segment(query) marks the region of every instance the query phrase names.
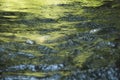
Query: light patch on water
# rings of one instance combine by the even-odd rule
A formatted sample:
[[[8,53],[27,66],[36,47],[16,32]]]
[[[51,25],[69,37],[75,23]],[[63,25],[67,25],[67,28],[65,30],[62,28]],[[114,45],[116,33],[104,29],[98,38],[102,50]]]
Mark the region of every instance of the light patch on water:
[[[51,5],[55,5],[64,3],[64,4],[68,2],[67,0],[44,0],[46,1],[42,0],[5,0],[1,1],[3,2],[1,9],[5,11],[22,11],[20,10],[25,8],[26,9],[30,8],[29,9],[35,8],[39,8],[40,6]],[[31,6],[31,4],[32,4],[32,5]]]
[[[46,4],[53,4],[56,5],[54,4],[66,3],[68,1],[66,0],[47,0],[43,2]]]
[[[20,0],[4,0],[4,4],[2,4],[2,10],[7,11],[15,11],[19,8],[25,8],[26,6],[26,2],[24,0],[18,1]]]
[[[14,19],[19,17],[17,16],[3,16],[6,18],[11,18]]]
[[[98,28],[96,29],[94,29],[90,30],[90,33],[96,33],[102,29]]]
[[[36,42],[39,43],[43,43],[49,39],[50,39],[50,36],[48,35],[44,35],[46,36],[41,36],[36,38]]]
[[[29,34],[25,33],[27,34],[17,34],[16,36],[27,39],[25,42],[25,43],[30,44],[34,44],[35,43],[40,44],[46,42],[48,40],[50,40],[51,36],[49,35],[45,35],[33,34]]]

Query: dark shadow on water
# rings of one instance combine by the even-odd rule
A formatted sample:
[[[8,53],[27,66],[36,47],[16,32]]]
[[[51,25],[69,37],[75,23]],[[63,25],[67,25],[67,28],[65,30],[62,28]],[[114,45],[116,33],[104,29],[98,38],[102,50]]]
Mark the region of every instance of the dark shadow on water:
[[[53,19],[47,18],[32,18],[34,19],[26,20],[21,20],[20,23],[30,26],[34,26],[38,24],[39,23],[47,23],[45,24],[50,23],[57,23],[57,21]]]
[[[57,6],[63,7],[67,8],[66,7],[74,6],[73,7],[77,5],[78,8],[78,4],[80,8],[81,7],[81,3],[83,2],[77,1],[72,1],[74,2],[70,2],[69,4],[58,4]]]
[[[0,32],[12,32],[23,31],[27,30],[25,31],[31,31],[31,29],[29,28],[30,29],[26,29],[26,28],[31,27],[33,32],[35,30],[41,30],[43,27],[42,26],[38,28],[35,27],[38,26],[42,24],[57,23],[57,20],[56,20],[49,18],[39,18],[35,17],[32,19],[24,19],[26,18],[24,17],[29,15],[33,16],[35,15],[30,13],[24,12],[16,12],[4,11],[0,11]],[[26,26],[23,26],[24,25]],[[34,30],[33,29],[34,27]]]
[[[70,22],[83,21],[87,19],[81,15],[76,15],[68,14],[58,19],[61,21],[66,21]]]
[[[16,12],[4,11],[0,11],[0,32],[14,32],[14,28],[21,28],[16,25],[15,27],[15,24],[18,24],[20,19],[21,19],[29,13],[23,12]]]

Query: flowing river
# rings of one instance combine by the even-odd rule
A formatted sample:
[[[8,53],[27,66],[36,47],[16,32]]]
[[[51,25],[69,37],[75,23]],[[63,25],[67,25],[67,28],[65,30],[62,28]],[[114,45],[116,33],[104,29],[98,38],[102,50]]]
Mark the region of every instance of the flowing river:
[[[0,0],[0,80],[120,80],[120,22],[120,4],[119,0],[91,0],[51,0]]]

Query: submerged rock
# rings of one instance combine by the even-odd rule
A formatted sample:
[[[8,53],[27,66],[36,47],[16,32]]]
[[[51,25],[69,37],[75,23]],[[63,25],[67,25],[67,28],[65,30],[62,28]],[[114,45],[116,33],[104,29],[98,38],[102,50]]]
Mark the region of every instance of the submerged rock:
[[[116,46],[116,44],[112,42],[104,41],[97,43],[97,47],[100,48],[108,47],[112,47],[112,48]]]
[[[93,70],[92,69],[87,71],[77,71],[75,72],[71,75],[65,78],[67,79],[64,80],[119,80],[120,76],[119,78],[120,74],[115,67],[106,67],[108,68],[104,68]]]
[[[31,40],[27,39],[29,40],[26,40],[27,45],[28,44],[32,44],[30,45],[35,44],[35,42]]]
[[[56,71],[61,70],[65,67],[64,66],[63,64],[56,64],[46,65],[48,64],[35,65],[32,64],[28,65],[22,64],[24,65],[20,64],[22,65],[12,66],[7,68],[6,71],[19,71],[23,70],[21,71],[25,70],[29,70],[34,72],[39,71],[46,71],[44,72],[52,71]]]
[[[4,77],[1,79],[0,80],[40,80],[40,79],[35,77],[29,76],[8,76]]]
[[[19,71],[23,70],[21,71],[25,70],[29,70],[34,72],[35,70],[36,72],[35,65],[30,64],[32,65],[23,65],[25,64],[21,65],[13,66],[7,68],[6,71]]]
[[[21,56],[22,56],[30,58],[34,58],[35,56],[29,53],[19,52],[17,52],[16,55]]]
[[[57,53],[58,51],[53,49],[53,48],[48,47],[46,46],[42,46],[42,45],[38,47],[38,51],[39,49],[42,54],[46,54]]]
[[[16,76],[10,76],[2,77],[0,80],[61,80],[61,75],[57,74],[54,74],[54,75],[47,77],[40,77],[26,76],[20,76],[14,75]]]
[[[99,28],[94,29],[90,30],[90,33],[94,33],[93,34],[98,32],[102,29]]]
[[[7,67],[9,68],[5,70],[7,71],[17,71],[24,70],[28,67],[25,65],[20,65],[16,66]]]
[[[42,65],[38,66],[40,67],[42,71],[55,71],[60,70],[64,68],[64,65],[62,64],[53,64],[49,65]]]
[[[74,45],[74,42],[70,39],[69,38],[68,43],[70,46]]]
[[[0,52],[4,52],[6,50],[4,48],[0,48]]]
[[[49,77],[39,79],[41,80],[61,80],[61,75],[57,74],[55,74]]]

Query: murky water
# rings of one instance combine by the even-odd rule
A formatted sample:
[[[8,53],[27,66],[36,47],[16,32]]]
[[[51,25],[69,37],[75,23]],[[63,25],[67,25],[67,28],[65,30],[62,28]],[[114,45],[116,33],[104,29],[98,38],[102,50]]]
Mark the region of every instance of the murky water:
[[[40,0],[1,0],[0,3],[0,76],[1,80],[119,80],[120,76],[119,70],[120,66],[120,53],[119,55],[120,49],[120,32],[119,34],[120,28],[120,18],[119,1],[107,4],[106,2],[97,1],[95,0],[88,2],[83,0],[82,3],[76,0],[47,0],[46,1]]]

